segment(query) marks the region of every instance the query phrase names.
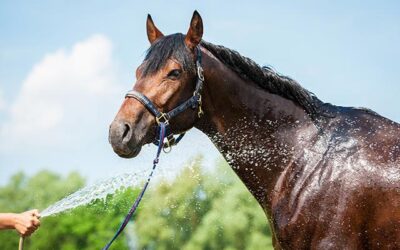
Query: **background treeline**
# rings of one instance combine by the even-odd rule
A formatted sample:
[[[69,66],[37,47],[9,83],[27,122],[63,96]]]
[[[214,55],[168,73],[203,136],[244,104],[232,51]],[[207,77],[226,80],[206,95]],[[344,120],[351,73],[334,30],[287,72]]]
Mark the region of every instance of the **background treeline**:
[[[209,249],[247,249],[251,250],[272,249],[270,233],[264,213],[257,203],[244,186],[227,165],[222,161],[218,163],[214,171],[206,173],[201,166],[201,157],[190,162],[178,176],[172,181],[153,182],[149,191],[143,200],[137,213],[127,229],[113,245],[112,249],[182,249],[186,250]],[[57,249],[64,250],[87,249],[101,249],[112,236],[122,220],[139,190],[130,188],[120,191],[113,195],[108,196],[106,200],[96,200],[90,204],[56,216],[43,218],[41,228],[26,241],[25,249],[38,250]],[[29,178],[22,173],[18,174],[11,178],[8,184],[0,188],[0,212],[12,212],[23,211],[34,208],[44,208],[56,201],[84,186],[86,181],[77,173],[72,173],[64,178],[51,172],[43,171]],[[18,234],[14,231],[0,231],[0,249],[13,250],[18,248]]]

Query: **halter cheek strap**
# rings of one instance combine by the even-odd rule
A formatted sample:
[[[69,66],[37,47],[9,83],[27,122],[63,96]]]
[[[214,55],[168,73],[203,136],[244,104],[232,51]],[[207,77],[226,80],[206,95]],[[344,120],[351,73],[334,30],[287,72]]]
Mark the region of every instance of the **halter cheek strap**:
[[[192,96],[187,100],[168,112],[166,113],[159,111],[152,101],[143,94],[139,92],[134,90],[130,90],[125,96],[125,98],[134,98],[146,107],[155,118],[159,128],[162,122],[166,128],[166,136],[167,142],[165,143],[163,148],[169,148],[178,143],[183,137],[186,133],[182,133],[177,137],[175,138],[169,127],[169,123],[170,119],[171,119],[184,111],[189,108],[195,109],[198,108],[198,114],[199,118],[203,113],[201,95],[201,91],[203,87],[204,79],[203,70],[201,66],[201,52],[199,48],[200,47],[196,47],[196,76],[197,74],[196,86]],[[156,138],[154,144],[158,145],[163,142],[161,142]]]

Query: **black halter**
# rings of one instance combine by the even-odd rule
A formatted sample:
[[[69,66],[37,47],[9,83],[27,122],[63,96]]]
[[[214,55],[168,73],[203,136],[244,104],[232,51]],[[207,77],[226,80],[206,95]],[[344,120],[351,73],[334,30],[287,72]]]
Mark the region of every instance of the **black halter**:
[[[179,105],[177,107],[166,113],[159,111],[156,107],[151,100],[141,93],[134,90],[130,90],[125,96],[125,98],[134,98],[144,105],[150,112],[155,118],[159,128],[161,123],[164,123],[166,130],[166,143],[164,144],[164,148],[169,148],[177,144],[183,137],[186,133],[182,133],[177,137],[175,138],[169,127],[169,123],[170,119],[176,116],[184,111],[190,107],[194,109],[198,108],[198,116],[200,117],[203,113],[202,108],[201,91],[203,86],[204,80],[203,70],[201,66],[201,53],[200,49],[196,46],[196,58],[197,80],[195,89],[192,96],[187,100]],[[159,142],[157,135],[154,144],[158,145],[163,142]]]

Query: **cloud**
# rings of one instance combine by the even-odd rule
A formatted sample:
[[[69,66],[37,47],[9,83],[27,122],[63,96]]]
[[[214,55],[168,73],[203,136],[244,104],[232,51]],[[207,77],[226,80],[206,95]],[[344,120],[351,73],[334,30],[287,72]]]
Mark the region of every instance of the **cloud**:
[[[69,50],[62,49],[44,56],[42,60],[36,64],[23,82],[19,94],[9,106],[6,120],[0,127],[0,149],[16,149],[31,145],[48,147],[59,146],[67,146],[82,140],[89,140],[99,130],[106,130],[109,122],[116,110],[115,100],[121,101],[121,89],[116,76],[116,66],[112,59],[112,43],[108,38],[102,35],[95,35],[85,40],[77,43]],[[2,104],[0,95],[0,110]],[[103,116],[109,112],[110,116]]]

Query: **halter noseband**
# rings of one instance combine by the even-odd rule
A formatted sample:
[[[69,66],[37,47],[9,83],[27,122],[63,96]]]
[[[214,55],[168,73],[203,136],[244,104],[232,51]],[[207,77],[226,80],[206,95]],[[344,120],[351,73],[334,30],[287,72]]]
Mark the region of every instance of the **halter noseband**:
[[[197,80],[195,89],[192,96],[187,100],[179,105],[177,107],[166,113],[159,111],[152,101],[143,94],[134,90],[130,90],[125,96],[125,98],[134,98],[144,105],[150,113],[154,116],[157,123],[158,127],[160,127],[162,122],[165,126],[166,130],[166,142],[163,148],[170,148],[178,143],[183,137],[186,133],[182,133],[175,138],[169,127],[169,123],[170,119],[176,116],[184,111],[190,107],[194,109],[198,108],[198,117],[200,117],[203,113],[202,107],[201,92],[203,86],[204,80],[203,70],[201,64],[201,52],[199,48],[200,47],[196,47],[196,68]],[[153,143],[158,146],[161,142],[158,140],[156,135],[156,139]]]

